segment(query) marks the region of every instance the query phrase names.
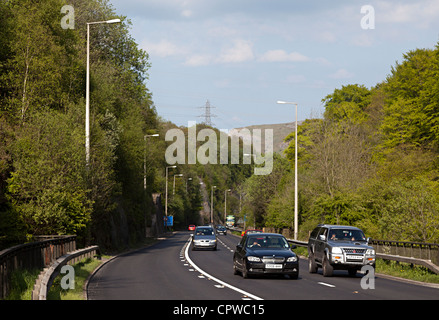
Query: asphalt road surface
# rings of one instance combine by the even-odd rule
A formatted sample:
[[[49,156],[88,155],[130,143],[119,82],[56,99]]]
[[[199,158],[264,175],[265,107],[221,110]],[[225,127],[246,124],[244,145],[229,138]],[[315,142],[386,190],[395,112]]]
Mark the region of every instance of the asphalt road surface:
[[[88,287],[88,300],[255,300],[401,300],[439,300],[439,289],[392,280],[376,275],[373,289],[362,289],[361,282],[363,275],[359,274],[355,277],[349,277],[347,271],[334,271],[334,277],[323,277],[320,268],[317,274],[308,273],[307,259],[300,259],[299,279],[295,280],[280,276],[256,277],[244,280],[240,275],[234,275],[232,267],[233,251],[240,238],[230,234],[226,236],[218,235],[218,251],[192,251],[188,248],[190,232],[177,232],[176,234],[147,248],[119,256],[104,265],[90,280]]]

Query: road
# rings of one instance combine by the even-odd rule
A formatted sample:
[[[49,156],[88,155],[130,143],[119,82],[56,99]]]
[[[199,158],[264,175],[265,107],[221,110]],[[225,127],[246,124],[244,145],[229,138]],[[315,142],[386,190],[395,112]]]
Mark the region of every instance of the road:
[[[362,275],[358,273],[357,277],[349,277],[346,271],[335,271],[333,277],[323,277],[320,268],[318,274],[310,274],[307,269],[307,259],[301,259],[299,278],[294,280],[277,276],[244,279],[239,275],[233,275],[232,264],[233,251],[240,238],[229,234],[218,236],[218,251],[192,251],[187,248],[190,232],[178,232],[173,236],[160,241],[153,246],[120,256],[105,264],[90,280],[88,288],[88,300],[259,300],[365,300],[422,300],[439,299],[439,289],[426,287],[387,279],[377,275],[375,279],[375,289],[362,289],[361,284]]]

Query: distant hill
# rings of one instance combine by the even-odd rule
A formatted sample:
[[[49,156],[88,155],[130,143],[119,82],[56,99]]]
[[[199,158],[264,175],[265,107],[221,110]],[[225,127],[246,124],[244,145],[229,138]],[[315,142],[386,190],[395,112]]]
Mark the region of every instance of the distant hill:
[[[285,137],[289,135],[292,132],[294,132],[295,126],[295,121],[290,123],[274,124],[258,125],[254,125],[246,127],[231,129],[228,133],[229,136],[235,136],[245,133],[241,130],[248,129],[252,134],[254,129],[261,129],[262,133],[261,137],[262,139],[262,143],[256,143],[255,146],[259,152],[259,146],[263,146],[262,147],[263,152],[265,147],[264,144],[265,140],[264,129],[273,129],[273,152],[282,153],[284,149],[288,146],[288,143],[284,142]],[[252,135],[244,135],[243,140],[247,143],[251,142]],[[297,123],[300,125],[300,122]]]

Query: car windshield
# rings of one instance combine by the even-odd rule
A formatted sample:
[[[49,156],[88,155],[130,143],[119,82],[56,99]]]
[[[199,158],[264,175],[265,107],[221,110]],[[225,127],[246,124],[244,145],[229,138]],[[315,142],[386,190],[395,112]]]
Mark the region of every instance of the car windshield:
[[[197,228],[196,231],[196,235],[202,235],[206,236],[207,235],[214,235],[213,229],[211,228]]]
[[[329,238],[330,240],[351,241],[366,241],[366,239],[364,233],[360,230],[339,229],[331,229],[329,233]]]
[[[281,236],[271,235],[257,235],[250,237],[249,237],[247,241],[247,248],[258,249],[282,249],[289,248],[288,242],[287,242],[285,238]]]

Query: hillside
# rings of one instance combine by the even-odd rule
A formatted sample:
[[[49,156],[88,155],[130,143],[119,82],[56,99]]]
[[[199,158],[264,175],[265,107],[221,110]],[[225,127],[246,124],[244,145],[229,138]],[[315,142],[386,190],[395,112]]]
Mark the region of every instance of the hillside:
[[[228,132],[229,136],[236,136],[240,135],[243,129],[248,129],[252,133],[254,129],[262,129],[262,139],[264,143],[264,134],[266,129],[273,129],[273,151],[278,153],[282,153],[285,148],[287,147],[288,143],[284,142],[284,138],[289,134],[294,131],[295,124],[296,123],[292,122],[288,123],[276,124],[254,125],[246,127],[232,129]],[[244,134],[243,140],[247,143],[251,141],[252,136],[247,134],[247,135]],[[259,153],[259,147],[260,145],[264,151],[264,144],[256,143],[255,146]],[[300,122],[297,123],[300,125]]]

